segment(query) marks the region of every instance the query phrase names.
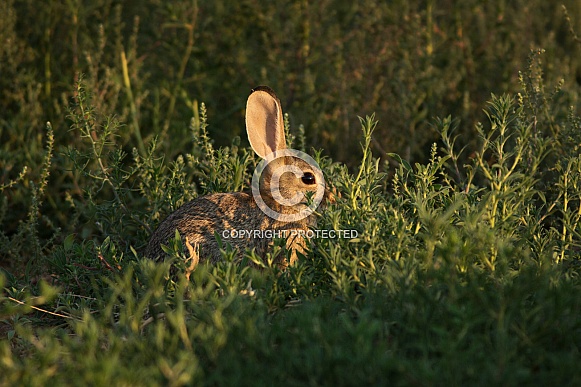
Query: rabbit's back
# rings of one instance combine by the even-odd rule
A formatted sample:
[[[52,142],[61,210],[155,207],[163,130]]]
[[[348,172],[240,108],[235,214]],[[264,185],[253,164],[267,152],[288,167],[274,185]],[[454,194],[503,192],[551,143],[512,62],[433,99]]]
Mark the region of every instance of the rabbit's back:
[[[201,261],[210,260],[213,264],[221,258],[220,248],[216,239],[216,234],[221,238],[223,246],[229,244],[242,255],[246,248],[250,249],[254,248],[259,256],[263,256],[274,238],[264,231],[291,230],[304,230],[308,228],[306,223],[300,223],[278,222],[265,216],[256,204],[250,192],[239,192],[237,193],[217,193],[197,198],[185,204],[167,217],[154,233],[146,249],[146,256],[153,259],[159,259],[166,256],[160,245],[168,245],[170,240],[175,237],[175,231],[178,230],[183,242],[187,241],[193,247],[198,247]],[[304,241],[300,240],[295,236],[287,240],[287,248],[304,252]]]
[[[215,237],[215,231],[221,238],[224,230],[253,229],[260,225],[260,220],[251,215],[257,210],[251,194],[244,192],[237,193],[218,193],[197,198],[185,204],[167,217],[159,226],[151,238],[146,251],[146,256],[155,259],[162,258],[165,254],[160,245],[168,245],[168,241],[174,237],[177,228],[183,240],[187,239],[192,246],[199,245],[201,257],[210,259],[213,263],[218,259],[220,254],[218,244]],[[228,240],[235,248],[243,244],[241,239]]]

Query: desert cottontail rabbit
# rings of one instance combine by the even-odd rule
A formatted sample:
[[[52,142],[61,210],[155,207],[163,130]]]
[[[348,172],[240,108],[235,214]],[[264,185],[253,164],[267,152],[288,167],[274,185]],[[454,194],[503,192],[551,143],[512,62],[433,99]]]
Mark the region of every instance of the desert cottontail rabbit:
[[[283,119],[280,101],[269,87],[261,86],[252,90],[247,102],[246,117],[247,134],[252,148],[263,160],[254,173],[253,183],[250,190],[234,193],[216,193],[194,199],[181,207],[167,217],[153,234],[146,250],[146,256],[156,260],[165,256],[161,246],[174,237],[176,228],[191,254],[199,254],[195,260],[215,262],[222,258],[215,233],[221,238],[223,245],[230,244],[242,256],[246,249],[255,249],[258,256],[264,257],[270,246],[274,237],[286,238],[286,248],[292,251],[290,265],[297,259],[297,252],[305,253],[305,233],[316,224],[314,212],[319,205],[323,206],[331,197],[330,191],[326,190],[323,175],[314,160],[304,153],[286,148]],[[283,267],[289,263],[282,257],[278,257],[276,263]]]

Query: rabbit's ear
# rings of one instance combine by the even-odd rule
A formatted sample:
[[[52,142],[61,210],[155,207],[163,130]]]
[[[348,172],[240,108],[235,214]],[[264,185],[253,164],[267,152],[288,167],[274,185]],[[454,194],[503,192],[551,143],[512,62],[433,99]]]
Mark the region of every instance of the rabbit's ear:
[[[253,149],[260,157],[264,158],[272,152],[286,148],[286,143],[284,131],[284,125],[281,106],[280,102],[273,90],[266,86],[260,86],[252,90],[247,102],[246,115],[246,124],[247,132],[250,144]]]

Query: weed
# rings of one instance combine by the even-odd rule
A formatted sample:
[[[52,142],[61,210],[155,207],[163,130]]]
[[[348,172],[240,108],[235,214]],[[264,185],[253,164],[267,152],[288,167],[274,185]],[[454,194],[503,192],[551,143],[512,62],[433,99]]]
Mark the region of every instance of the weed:
[[[581,344],[581,196],[580,117],[577,111],[578,39],[574,23],[580,8],[571,1],[566,12],[551,2],[432,2],[325,2],[287,1],[277,5],[248,1],[112,3],[4,1],[0,6],[0,41],[1,70],[0,173],[0,385],[273,385],[393,385],[580,384],[579,355]],[[275,241],[273,254],[262,257],[248,250],[240,263],[226,245],[216,266],[197,260],[194,246],[183,246],[178,235],[163,248],[169,259],[157,263],[141,256],[152,230],[171,212],[200,195],[246,189],[257,160],[241,140],[243,100],[250,87],[270,83],[288,103],[285,128],[289,145],[302,150],[313,144],[332,153],[312,152],[338,196],[320,215],[318,229],[327,233],[309,241],[309,252],[284,271],[272,263],[285,241]]]

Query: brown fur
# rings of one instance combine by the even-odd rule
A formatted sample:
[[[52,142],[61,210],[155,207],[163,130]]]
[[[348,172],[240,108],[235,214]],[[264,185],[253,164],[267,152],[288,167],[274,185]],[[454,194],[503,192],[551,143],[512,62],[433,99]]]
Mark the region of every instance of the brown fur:
[[[315,225],[315,215],[311,215],[301,222],[283,222],[274,220],[263,214],[256,204],[250,192],[241,192],[237,193],[217,193],[198,198],[185,204],[163,221],[153,235],[146,250],[146,256],[153,259],[163,258],[165,254],[161,248],[161,244],[167,245],[169,240],[175,236],[175,230],[178,230],[184,241],[187,236],[189,244],[199,246],[199,253],[200,261],[208,260],[212,263],[216,263],[222,257],[214,232],[222,238],[223,245],[230,244],[238,253],[240,259],[247,248],[256,250],[257,255],[264,256],[272,243],[272,239],[260,238],[233,238],[223,239],[223,230],[251,230],[306,230]],[[286,248],[292,251],[290,265],[297,260],[296,252],[305,253],[306,247],[304,239],[297,236],[293,236],[287,239]],[[283,259],[279,257],[277,264],[287,266]]]
[[[177,228],[193,260],[216,262],[222,257],[215,233],[222,239],[223,245],[230,244],[238,253],[240,259],[245,251],[254,249],[259,256],[264,257],[272,243],[272,239],[262,236],[246,238],[223,238],[225,229],[227,232],[244,230],[251,232],[255,230],[287,231],[286,248],[291,251],[290,263],[281,256],[276,258],[276,263],[283,267],[296,261],[298,253],[306,254],[306,241],[302,237],[289,233],[292,230],[305,232],[316,225],[316,215],[312,214],[302,220],[294,222],[286,222],[268,217],[257,205],[250,191],[234,193],[217,193],[198,198],[184,205],[167,217],[153,234],[146,250],[146,256],[153,259],[163,258],[165,254],[160,246],[174,237]],[[270,152],[286,149],[280,102],[272,90],[266,87],[258,87],[249,98],[246,115],[248,137],[255,152],[264,159]],[[293,173],[283,173],[280,177],[278,193],[284,198],[290,198],[299,193],[316,192],[318,182],[314,184],[305,184],[301,178],[307,172],[313,172],[312,166],[300,159],[292,156],[285,156],[270,162],[263,172],[260,180],[259,189],[262,199],[273,210],[281,214],[296,214],[307,206],[306,199],[293,206],[283,206],[274,199],[271,192],[273,171],[282,166],[292,166],[301,171],[302,175],[298,176]],[[326,189],[324,198],[319,207],[323,208],[328,200],[333,200]]]

